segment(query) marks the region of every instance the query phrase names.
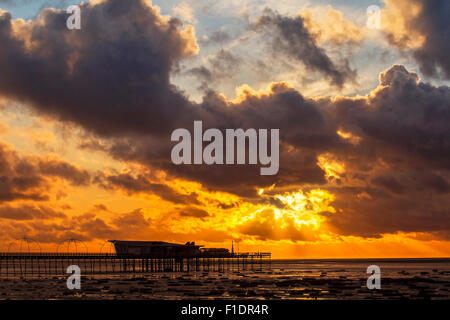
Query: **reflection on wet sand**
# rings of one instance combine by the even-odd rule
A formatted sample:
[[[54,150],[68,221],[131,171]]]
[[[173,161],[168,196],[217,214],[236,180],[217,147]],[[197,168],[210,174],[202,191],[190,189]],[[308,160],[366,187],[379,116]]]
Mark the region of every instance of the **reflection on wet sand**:
[[[382,266],[383,273],[381,290],[369,290],[366,286],[367,277],[364,269],[352,264],[344,265],[301,265],[277,264],[270,270],[223,273],[211,272],[175,273],[164,273],[141,275],[136,277],[121,275],[105,275],[94,278],[83,278],[81,290],[67,290],[65,277],[55,277],[48,279],[0,279],[0,299],[197,299],[450,299],[450,263],[443,264]]]

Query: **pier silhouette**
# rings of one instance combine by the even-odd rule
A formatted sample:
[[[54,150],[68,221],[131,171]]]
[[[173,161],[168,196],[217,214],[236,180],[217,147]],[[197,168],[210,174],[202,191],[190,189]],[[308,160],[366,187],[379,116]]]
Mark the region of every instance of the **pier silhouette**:
[[[39,247],[39,252],[29,252],[29,243],[27,242],[26,251],[12,252],[0,252],[0,278],[37,278],[57,276],[67,276],[66,270],[69,265],[79,265],[83,276],[94,276],[104,274],[136,274],[162,272],[231,272],[241,270],[261,270],[265,268],[270,268],[271,253],[263,252],[254,252],[234,253],[222,248],[205,248],[201,250],[195,243],[177,244],[158,241],[144,242],[111,240],[115,247],[115,252],[101,253],[88,253],[86,248],[85,252],[41,252]],[[67,241],[75,242],[71,238]],[[62,248],[59,244],[57,249]]]

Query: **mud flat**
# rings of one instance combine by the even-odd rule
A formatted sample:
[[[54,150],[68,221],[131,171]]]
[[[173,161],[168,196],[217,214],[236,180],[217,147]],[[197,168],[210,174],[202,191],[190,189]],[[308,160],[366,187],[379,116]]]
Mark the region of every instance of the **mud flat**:
[[[65,277],[55,277],[48,279],[0,279],[0,299],[186,299],[450,299],[450,270],[438,270],[430,272],[396,272],[382,278],[381,282],[382,286],[381,290],[370,290],[366,288],[366,278],[362,272],[336,270],[330,271],[317,270],[309,272],[303,270],[269,270],[261,272],[233,273],[168,273],[154,274],[136,277],[120,275],[95,278],[82,278],[81,290],[67,290]]]

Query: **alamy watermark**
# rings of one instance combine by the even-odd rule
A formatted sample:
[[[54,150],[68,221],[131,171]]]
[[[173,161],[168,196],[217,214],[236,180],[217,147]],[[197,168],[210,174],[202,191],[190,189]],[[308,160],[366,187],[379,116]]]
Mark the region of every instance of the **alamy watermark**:
[[[81,270],[79,266],[77,265],[71,265],[67,267],[66,272],[66,273],[71,274],[68,278],[66,282],[67,288],[70,290],[77,289],[77,290],[81,289]]]
[[[72,5],[67,8],[66,13],[70,15],[66,21],[66,25],[69,30],[80,30],[81,28],[81,10],[79,6],[77,5]]]
[[[254,165],[259,164],[265,166],[260,169],[260,175],[274,175],[278,173],[279,167],[279,129],[270,129],[270,156],[268,148],[268,129],[248,129],[245,131],[242,129],[225,129],[225,142],[224,135],[219,129],[213,128],[207,129],[204,133],[202,127],[202,121],[194,121],[193,144],[192,141],[192,136],[189,130],[182,128],[177,129],[172,132],[171,141],[179,142],[172,148],[171,157],[172,162],[177,165],[186,164],[217,164],[221,165],[225,164],[229,165],[235,163],[239,165],[245,164],[248,156],[248,164]],[[209,143],[203,150],[203,142],[209,142]],[[193,159],[192,156],[192,143],[193,145]],[[246,151],[248,145],[248,153]]]
[[[375,265],[370,265],[367,269],[367,274],[371,274],[368,278],[366,284],[368,289],[370,290],[377,289],[381,289],[381,270],[379,266]]]
[[[367,20],[366,22],[367,28],[372,29],[380,29],[381,27],[381,10],[379,6],[375,5],[372,5],[368,7],[366,11],[367,15]]]

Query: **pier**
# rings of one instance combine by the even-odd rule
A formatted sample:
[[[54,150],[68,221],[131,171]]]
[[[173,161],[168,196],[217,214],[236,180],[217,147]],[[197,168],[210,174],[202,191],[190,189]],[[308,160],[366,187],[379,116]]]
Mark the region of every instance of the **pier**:
[[[88,247],[82,241],[75,239],[68,239],[58,244],[55,252],[42,252],[40,244],[32,239],[24,238],[12,242],[8,248],[8,252],[0,252],[0,279],[9,278],[13,279],[22,278],[38,278],[68,276],[67,268],[73,264],[80,268],[82,276],[89,276],[131,274],[131,275],[149,273],[174,272],[231,272],[243,270],[262,270],[271,266],[271,253],[257,252],[235,253],[232,245],[231,253],[227,248],[205,248],[201,245],[196,245],[194,241],[183,244],[158,241],[141,241],[109,240],[104,243],[98,253],[88,253]],[[108,252],[102,252],[106,245]],[[61,252],[61,248],[65,248],[66,252]],[[14,245],[17,250],[10,250]],[[32,247],[39,252],[31,251]],[[78,252],[81,248],[85,252]]]
[[[96,276],[104,274],[136,274],[166,272],[217,272],[221,273],[246,270],[262,270],[266,268],[270,268],[271,254],[259,252],[253,253],[239,253],[223,255],[214,255],[202,254],[194,256],[181,257],[175,256],[146,256],[118,255],[114,253],[68,253],[50,252],[44,253],[2,252],[0,256],[0,278],[41,278],[59,276],[69,276],[66,272],[68,266],[75,265],[80,267],[82,276]]]

